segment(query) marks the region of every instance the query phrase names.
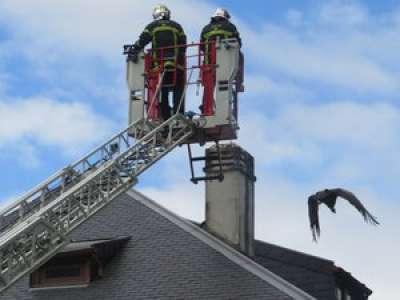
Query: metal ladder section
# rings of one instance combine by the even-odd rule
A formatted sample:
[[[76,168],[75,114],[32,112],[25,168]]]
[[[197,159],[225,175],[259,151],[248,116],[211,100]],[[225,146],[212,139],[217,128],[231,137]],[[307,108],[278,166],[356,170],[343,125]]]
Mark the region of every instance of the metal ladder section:
[[[176,147],[182,144],[192,135],[194,130],[192,122],[180,114],[176,114],[171,118],[158,126],[144,120],[134,123],[80,160],[57,173],[0,212],[0,293],[24,275],[34,270],[49,259],[68,243],[67,235],[74,229],[104,207],[119,195],[133,186],[137,181],[137,177],[164,156]]]

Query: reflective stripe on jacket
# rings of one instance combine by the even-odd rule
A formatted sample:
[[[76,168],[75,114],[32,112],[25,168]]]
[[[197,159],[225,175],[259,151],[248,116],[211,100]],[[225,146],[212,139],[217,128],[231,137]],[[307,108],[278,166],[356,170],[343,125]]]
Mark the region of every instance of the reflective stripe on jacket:
[[[205,53],[205,62],[208,63],[209,59],[209,42],[217,40],[218,38],[222,39],[233,38],[237,38],[241,46],[241,40],[240,35],[235,25],[225,18],[219,17],[214,17],[209,24],[204,27],[201,34],[201,42],[206,44],[202,46],[202,49]]]
[[[153,57],[155,61],[155,67],[159,66],[158,65],[157,59],[163,58],[165,66],[183,66],[185,61],[185,48],[177,48],[178,45],[185,45],[187,41],[186,36],[181,25],[171,20],[156,20],[149,24],[142,33],[135,45],[137,49],[144,49],[145,46],[151,42],[153,49],[169,47],[175,47],[173,48],[165,49],[161,51],[153,51]]]

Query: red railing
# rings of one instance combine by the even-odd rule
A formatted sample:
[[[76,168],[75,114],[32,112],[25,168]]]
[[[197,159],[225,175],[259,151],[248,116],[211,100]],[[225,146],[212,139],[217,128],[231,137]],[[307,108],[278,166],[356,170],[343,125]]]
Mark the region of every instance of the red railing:
[[[145,59],[145,67],[147,94],[147,111],[149,119],[157,120],[160,119],[160,115],[159,94],[163,88],[167,88],[173,91],[179,85],[183,86],[193,84],[201,84],[204,88],[204,92],[201,107],[201,115],[210,116],[214,114],[214,92],[216,77],[216,49],[215,42],[209,42],[207,43],[193,43],[191,44],[151,49],[146,52]],[[199,68],[199,78],[193,82],[187,82],[187,77],[188,71],[192,71]],[[183,72],[184,82],[178,82],[178,72]],[[170,51],[177,53],[173,57],[165,55]],[[163,80],[161,88],[159,85],[161,80]],[[166,76],[168,76],[168,80],[165,80]],[[205,51],[206,47],[209,50]],[[186,54],[191,51],[191,54]]]

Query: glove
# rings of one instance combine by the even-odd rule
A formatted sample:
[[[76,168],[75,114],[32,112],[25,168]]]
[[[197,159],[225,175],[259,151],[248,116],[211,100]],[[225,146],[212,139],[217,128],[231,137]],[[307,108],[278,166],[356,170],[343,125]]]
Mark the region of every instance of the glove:
[[[124,45],[123,48],[124,49],[123,54],[125,55],[127,54],[131,51],[134,46],[135,45]]]
[[[129,44],[131,45],[124,45],[124,52],[122,53],[127,54],[128,54],[132,52],[139,52],[140,50],[138,46],[139,45],[133,44]]]
[[[124,53],[128,55],[127,60],[136,63],[138,62],[138,58],[140,51],[139,47],[135,44],[134,45],[130,45],[125,47],[125,49]]]

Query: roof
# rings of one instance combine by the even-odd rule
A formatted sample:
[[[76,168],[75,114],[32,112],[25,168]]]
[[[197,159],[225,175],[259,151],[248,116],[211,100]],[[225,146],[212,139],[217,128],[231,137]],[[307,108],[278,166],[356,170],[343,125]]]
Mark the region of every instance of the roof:
[[[109,263],[105,270],[105,277],[83,289],[72,289],[64,293],[55,290],[39,291],[29,291],[29,276],[26,276],[2,296],[3,300],[18,299],[34,300],[67,299],[75,298],[84,299],[131,299],[133,295],[138,299],[185,299],[189,298],[204,299],[272,299],[276,300],[299,299],[314,299],[335,300],[335,286],[350,286],[362,300],[373,292],[343,269],[336,267],[332,261],[261,241],[255,241],[255,255],[251,259],[232,248],[197,225],[176,215],[137,192],[132,190],[121,196],[100,212],[74,231],[70,237],[72,242],[59,253],[62,254],[89,250],[102,260]],[[120,237],[104,238],[116,235]]]
[[[310,295],[309,295],[289,282],[285,280],[248,257],[239,252],[219,239],[215,237],[194,223],[180,217],[142,195],[136,192],[132,191],[129,193],[138,201],[159,213],[161,215],[169,219],[169,220],[211,247],[218,251],[241,267],[259,277],[268,283],[278,288],[296,299],[315,299]]]
[[[364,299],[372,294],[372,290],[371,290],[365,285],[352,276],[351,273],[350,273],[339,267],[335,267],[335,276],[338,286],[343,286],[350,287],[350,289],[354,296],[359,298]]]
[[[261,241],[255,241],[255,255],[254,260],[276,274],[287,280],[318,299],[331,300],[336,299],[335,292],[335,282],[334,271],[336,268],[333,262],[328,260],[303,253]]]
[[[131,236],[131,238],[113,259],[105,266],[103,279],[92,282],[87,288],[69,288],[62,291],[53,289],[37,291],[33,290],[29,291],[29,276],[24,277],[2,295],[2,300],[21,299],[29,300],[74,299],[96,300],[101,299],[178,299],[253,299],[279,300],[300,299],[315,299],[279,276],[235,250],[196,225],[177,216],[134,190],[121,196],[76,229],[70,236],[71,240],[86,242],[73,245],[72,248],[92,247],[96,244],[87,243],[88,240],[102,240],[111,236]]]
[[[355,299],[365,299],[373,293],[368,287],[353,277],[350,273],[339,267],[335,266],[334,262],[323,258],[314,256],[301,252],[279,246],[261,241],[255,241],[255,255],[254,260],[265,267],[308,293],[318,299],[331,300],[337,299],[335,293],[335,287],[344,287],[352,293],[353,297],[359,297]]]

